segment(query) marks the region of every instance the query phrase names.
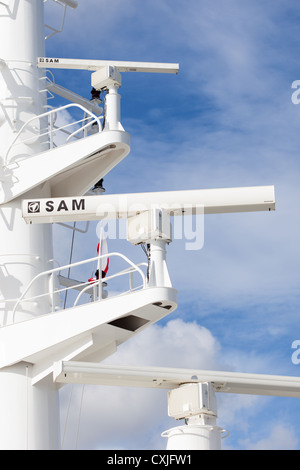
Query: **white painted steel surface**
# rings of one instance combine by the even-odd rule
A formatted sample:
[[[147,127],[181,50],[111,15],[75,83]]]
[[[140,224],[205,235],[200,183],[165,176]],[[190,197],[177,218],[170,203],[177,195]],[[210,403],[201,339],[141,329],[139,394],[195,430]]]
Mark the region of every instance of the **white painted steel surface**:
[[[29,362],[35,365],[34,372],[34,381],[40,380],[53,371],[53,362],[72,359],[101,361],[107,356],[107,349],[115,351],[118,346],[136,334],[169,314],[177,308],[177,292],[174,288],[158,287],[156,288],[148,288],[135,292],[118,296],[39,316],[25,322],[15,323],[0,329],[0,367],[5,367],[23,361]]]
[[[59,2],[64,4],[74,9],[76,9],[78,6],[78,1],[76,0],[59,0]]]
[[[271,375],[239,373],[234,372],[168,368],[158,367],[140,367],[117,365],[105,365],[94,363],[66,361],[57,363],[55,367],[54,380],[60,383],[86,383],[103,385],[126,386],[152,388],[173,389],[183,384],[189,383],[208,382],[212,383],[216,392],[228,393],[279,396],[300,398],[300,377],[291,377]]]
[[[173,450],[177,451],[190,450],[221,450],[222,446],[221,445],[222,434],[224,430],[216,425],[216,418],[209,418],[210,423],[202,424],[189,424],[172,428],[162,433],[162,437],[167,437],[168,439],[166,449],[167,451]]]
[[[48,193],[47,200],[57,197],[75,197],[88,191],[98,179],[104,176],[117,164],[128,155],[130,148],[130,136],[126,132],[112,130],[101,133],[55,148],[51,149],[21,160],[9,170],[10,180],[5,181],[0,192],[0,204],[21,197],[31,197],[31,201],[44,197],[41,187]],[[9,183],[13,177],[14,184]]]
[[[59,398],[57,385],[53,383],[50,376],[36,385],[32,386],[33,365],[25,362],[21,362],[13,366],[1,369],[0,376],[1,415],[0,424],[0,450],[58,450],[60,446]]]
[[[14,11],[0,3],[1,26],[0,31],[0,55],[1,59],[0,88],[0,155],[5,155],[18,131],[27,120],[43,112],[47,94],[41,92],[43,72],[36,67],[36,57],[44,54],[43,0],[27,0],[14,3]],[[41,382],[38,387],[32,387],[29,379],[32,367],[22,363],[0,370],[0,399],[1,405],[0,436],[0,449],[56,449],[59,445],[59,414],[57,389],[49,380]],[[49,267],[49,261],[52,257],[52,235],[50,226],[26,227],[22,218],[21,200],[1,205],[0,231],[1,235],[0,254],[1,274],[0,303],[0,326],[5,326],[13,304],[6,299],[16,298],[35,275]],[[4,168],[1,163],[0,175],[2,183],[5,187],[7,194],[11,194],[15,182],[12,172],[17,156],[30,157],[46,149],[37,137],[46,123],[42,118],[35,128],[29,128],[27,132],[28,142],[22,145],[11,154],[12,168]],[[17,312],[16,321],[28,320],[47,311],[47,301],[29,304],[27,309],[23,309]],[[44,185],[30,195],[47,197],[50,195],[48,186]],[[30,334],[20,340],[24,343],[34,341],[34,337]],[[13,338],[12,347],[17,339]],[[1,356],[4,351],[1,345]],[[27,178],[31,175],[22,175]]]
[[[75,220],[98,220],[102,218],[109,219],[127,218],[155,208],[163,208],[167,213],[175,215],[227,213],[258,211],[270,211],[275,209],[275,194],[273,186],[254,187],[241,188],[223,188],[215,189],[138,193],[112,195],[84,196],[84,210],[73,209],[72,199],[65,199],[68,210],[61,210],[60,205],[61,199],[53,199],[53,210],[47,210],[47,204],[50,198],[38,199],[40,206],[39,212],[29,212],[28,205],[32,200],[23,200],[23,216],[26,222],[35,223],[55,222]]]
[[[41,56],[37,58],[37,66],[40,68],[51,68],[72,69],[96,71],[100,68],[107,66],[114,66],[121,72],[136,72],[159,73],[166,73],[177,74],[179,70],[179,65],[172,63],[159,63],[141,62],[121,61],[78,59],[71,59]]]
[[[42,113],[46,100],[45,94],[39,92],[42,86],[40,79],[43,74],[34,66],[36,57],[43,49],[43,1],[30,0],[25,2],[19,2],[14,19],[10,16],[4,6],[0,5],[1,26],[0,31],[0,57],[7,63],[0,73],[0,100],[2,105],[0,112],[0,136],[1,156],[5,155],[15,137],[16,133],[28,119]],[[4,325],[12,305],[5,303],[5,299],[15,298],[21,293],[23,288],[37,273],[47,268],[52,255],[52,239],[51,226],[25,228],[22,217],[20,201],[1,205],[0,234],[1,232],[0,258],[3,281],[1,285],[0,298],[0,325]],[[27,137],[32,138],[29,144],[21,145],[18,149],[18,154],[30,157],[46,148],[36,138],[37,129],[28,129]],[[11,168],[0,168],[2,183],[0,187],[5,189],[7,195],[13,194],[15,181]],[[45,310],[45,306],[42,302],[39,306],[33,305],[28,309],[17,313],[18,321],[27,319]],[[49,196],[48,185],[38,189],[37,193],[31,192],[32,196],[38,195]],[[14,161],[17,154],[12,151],[11,158],[12,166],[16,166]],[[18,41],[12,41],[7,38],[18,38]],[[43,121],[39,123],[41,127],[45,125]],[[31,175],[24,175],[26,180]]]

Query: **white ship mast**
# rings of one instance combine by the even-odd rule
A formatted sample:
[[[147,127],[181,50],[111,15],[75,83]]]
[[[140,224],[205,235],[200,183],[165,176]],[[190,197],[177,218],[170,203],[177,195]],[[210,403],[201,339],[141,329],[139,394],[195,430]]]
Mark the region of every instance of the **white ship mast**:
[[[217,414],[215,392],[278,394],[300,397],[300,383],[298,379],[279,377],[231,375],[214,372],[172,370],[101,367],[101,360],[113,353],[120,344],[175,310],[177,306],[177,293],[171,284],[166,261],[166,247],[172,241],[170,215],[268,210],[276,208],[273,186],[104,196],[86,196],[89,190],[130,152],[130,138],[120,122],[120,96],[118,92],[124,72],[178,73],[178,64],[172,64],[74,60],[59,58],[46,58],[44,50],[44,0],[13,1],[0,1],[0,134],[1,150],[0,231],[1,235],[0,256],[0,396],[2,407],[0,426],[0,448],[5,449],[60,449],[58,388],[68,382],[164,387],[169,389],[169,413],[176,419],[186,418],[189,425],[169,430],[167,448],[184,449],[220,448],[222,431],[216,424]],[[149,246],[150,262],[147,267],[134,264],[123,253],[112,253],[108,256],[122,259],[126,268],[105,278],[105,283],[116,277],[127,275],[130,287],[125,295],[107,298],[102,278],[84,282],[74,281],[64,274],[71,266],[58,267],[53,261],[52,222],[100,220],[104,218],[128,218],[128,240],[135,244],[145,243]],[[46,76],[45,68],[87,69],[91,71],[91,84],[97,93],[105,89],[106,95],[104,112],[97,101],[91,102],[56,84]],[[83,121],[75,121],[73,129],[61,127],[56,123],[56,116],[70,108],[83,113]],[[47,108],[47,95],[49,91],[68,98],[70,104],[54,110]],[[71,289],[77,293],[74,302],[67,308],[62,307],[60,295]],[[76,0],[53,0],[63,8],[63,21],[67,7],[76,8]],[[97,262],[99,267],[104,254],[75,264],[79,266]],[[66,138],[58,145],[55,139],[60,131]],[[48,26],[51,36],[60,31]],[[139,287],[134,286],[134,276],[139,277]]]
[[[13,176],[13,170],[18,167],[20,158],[29,158],[48,149],[39,135],[48,121],[38,120],[27,131],[28,142],[12,149],[7,160],[6,155],[20,128],[28,120],[44,112],[46,104],[46,94],[41,92],[43,87],[42,74],[35,65],[36,57],[44,54],[44,22],[42,1],[30,0],[19,2],[1,1],[0,6],[1,25],[0,32],[0,55],[1,59],[0,90],[1,107],[0,112],[1,172],[1,242],[0,246],[1,266],[1,307],[0,321],[3,332],[12,322],[11,314],[15,301],[9,301],[19,297],[25,287],[36,274],[49,268],[49,262],[52,258],[52,232],[50,226],[30,227],[23,225],[21,210],[21,200],[17,198],[12,199],[12,189],[16,180]],[[11,363],[6,354],[6,343],[1,340],[1,359],[8,366],[1,369],[0,382],[2,408],[3,412],[0,427],[0,443],[2,449],[59,448],[59,404],[56,388],[49,376],[47,383],[41,383],[34,387],[30,386],[33,364],[28,361],[19,361]],[[30,320],[48,311],[49,301],[45,298],[38,302],[32,302],[16,313],[15,322]],[[41,184],[31,193],[49,195],[48,184]],[[24,336],[21,341],[25,343],[35,340],[30,336]],[[24,186],[28,184],[30,175],[23,174]]]

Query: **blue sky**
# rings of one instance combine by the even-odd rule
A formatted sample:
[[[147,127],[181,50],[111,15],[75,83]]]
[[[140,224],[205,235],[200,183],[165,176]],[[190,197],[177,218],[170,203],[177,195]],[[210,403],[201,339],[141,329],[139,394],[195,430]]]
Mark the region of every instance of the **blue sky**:
[[[277,211],[270,213],[207,215],[204,222],[204,245],[200,251],[187,251],[182,241],[173,241],[168,250],[168,266],[173,285],[178,291],[178,308],[172,315],[133,339],[105,362],[116,363],[208,369],[299,376],[300,366],[292,363],[292,342],[300,338],[299,323],[300,294],[299,290],[300,248],[299,240],[300,106],[292,102],[292,82],[300,79],[299,52],[300,6],[297,0],[213,0],[79,0],[77,10],[69,10],[63,32],[47,40],[46,56],[89,59],[171,62],[180,63],[179,75],[124,73],[121,91],[122,126],[131,134],[131,154],[104,178],[107,194],[134,192],[265,185],[275,184]],[[166,443],[159,433],[177,424],[167,416],[167,400],[165,392],[158,391],[74,386],[63,448],[95,449],[163,449]],[[230,435],[223,443],[224,449],[300,449],[300,405],[297,399],[225,395],[218,394],[219,424],[230,431]],[[90,99],[90,72],[56,70],[56,82]],[[77,256],[93,257],[90,248],[97,239],[93,223],[87,235],[78,235],[75,244]],[[143,254],[125,241],[112,240],[110,244],[143,261]],[[58,23],[57,14],[60,7],[49,0],[46,6],[47,22]],[[66,422],[66,410],[71,391],[67,386],[61,393],[63,430]],[[83,399],[77,443],[71,429],[77,429],[81,395]],[[70,234],[64,233],[67,247]]]

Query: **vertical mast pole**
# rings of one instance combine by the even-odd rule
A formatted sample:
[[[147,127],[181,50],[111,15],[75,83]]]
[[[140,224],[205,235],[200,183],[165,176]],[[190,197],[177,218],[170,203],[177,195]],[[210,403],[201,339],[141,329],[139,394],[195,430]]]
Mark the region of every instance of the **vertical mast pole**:
[[[7,152],[24,123],[33,117],[43,113],[47,95],[39,90],[45,88],[42,78],[42,74],[36,66],[36,58],[44,53],[44,0],[14,0],[0,3],[0,61],[0,190],[5,192],[9,197],[9,188],[13,186],[10,168],[18,164],[18,159],[28,158],[49,148],[47,142],[42,142],[39,136],[47,125],[45,121],[35,120],[24,136],[28,142],[13,146],[6,161]],[[22,293],[33,277],[51,267],[52,251],[52,225],[44,224],[39,227],[25,224],[21,212],[21,198],[0,205],[0,327],[10,327],[11,323],[29,320],[49,311],[49,299],[21,304],[13,319],[12,314],[14,303],[8,300],[19,298]],[[55,449],[59,447],[59,417],[58,392],[50,380],[41,382],[33,387],[31,383],[32,366],[25,362],[0,369],[0,400],[2,410],[0,424],[0,449]],[[49,197],[47,183],[31,191],[30,197]],[[0,344],[1,353],[5,354],[5,344]],[[35,341],[30,336],[23,341]],[[28,179],[32,176],[23,174],[23,178]]]

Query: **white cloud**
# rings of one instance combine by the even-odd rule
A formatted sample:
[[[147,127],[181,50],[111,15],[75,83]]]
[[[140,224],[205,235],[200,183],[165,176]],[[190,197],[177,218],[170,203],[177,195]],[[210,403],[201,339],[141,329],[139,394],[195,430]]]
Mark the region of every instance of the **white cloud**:
[[[172,426],[176,426],[176,422],[167,418],[167,391],[110,387],[85,386],[84,390],[78,440],[78,448],[122,448],[131,449],[151,448],[151,445],[160,445],[162,449],[167,444],[164,440],[159,438],[161,432]],[[110,364],[120,364],[180,368],[213,369],[217,368],[220,345],[208,330],[194,323],[187,323],[179,319],[170,321],[164,326],[155,325],[136,336],[129,342],[121,346],[116,354],[103,362]],[[76,439],[81,403],[82,386],[75,386],[65,434],[64,448],[74,448],[76,444]],[[71,391],[69,386],[61,390],[62,402],[62,429],[65,428],[67,410]]]
[[[263,437],[261,437],[263,433],[259,429],[256,433],[252,433],[251,437],[245,440],[241,441],[242,447],[246,450],[297,450],[299,445],[299,440],[295,432],[295,429],[285,424],[273,423],[273,427],[269,430],[269,434]]]
[[[115,356],[106,360],[109,363],[119,363],[137,365],[153,366],[174,367],[179,368],[186,367],[189,363],[191,368],[205,369],[212,368],[216,366],[220,346],[217,341],[209,331],[195,322],[187,323],[180,319],[171,320],[164,326],[155,325],[136,336],[129,342],[121,346]]]

